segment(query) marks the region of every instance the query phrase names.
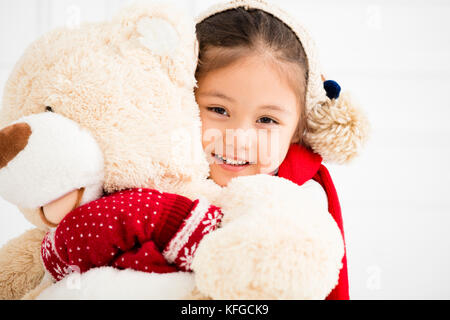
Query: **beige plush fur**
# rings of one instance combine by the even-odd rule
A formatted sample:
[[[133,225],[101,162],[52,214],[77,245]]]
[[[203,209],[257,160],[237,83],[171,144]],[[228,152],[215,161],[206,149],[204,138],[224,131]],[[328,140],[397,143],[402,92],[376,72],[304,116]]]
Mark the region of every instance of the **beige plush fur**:
[[[216,200],[226,213],[222,222],[222,228],[206,236],[200,244],[195,256],[192,267],[197,276],[197,286],[201,292],[207,292],[214,299],[295,299],[324,299],[337,282],[344,248],[341,239],[341,234],[327,210],[326,201],[318,201],[315,185],[310,182],[304,184],[300,193],[297,185],[285,179],[274,179],[266,174],[233,179],[224,190],[221,199]],[[261,198],[264,193],[270,195],[260,206]]]
[[[26,293],[37,286],[44,275],[44,270],[40,260],[40,246],[44,235],[44,231],[37,229],[33,229],[26,232],[20,236],[11,240],[2,247],[0,257],[0,299],[19,299]]]
[[[224,189],[208,179],[209,167],[201,145],[201,122],[193,91],[195,84],[194,72],[197,62],[197,49],[194,20],[171,5],[150,3],[128,7],[110,22],[84,24],[78,29],[56,29],[46,34],[32,44],[16,65],[6,84],[0,116],[0,128],[28,116],[37,116],[45,112],[47,106],[91,135],[104,158],[103,189],[108,192],[134,187],[156,188],[164,192],[177,193],[193,199],[202,197],[223,208],[224,218],[222,227],[201,241],[193,262],[195,289],[182,297],[193,299],[254,298],[323,299],[336,285],[344,251],[342,238],[337,226],[329,214],[319,186],[312,184],[300,187],[285,179],[264,175],[236,178]],[[47,228],[39,221],[38,208],[23,208],[20,203],[16,203],[29,221],[40,228],[26,233],[0,249],[0,299],[35,298],[106,298],[123,297],[125,286],[147,298],[147,290],[153,289],[147,280],[179,279],[169,276],[96,268],[82,275],[82,289],[77,291],[65,291],[64,280],[48,287],[39,256],[42,237]],[[13,158],[3,170],[18,170],[17,177],[25,169],[17,164],[29,162],[32,176],[45,168],[45,158],[42,154],[28,155],[24,152]],[[52,174],[64,180],[65,159],[61,156],[61,167]],[[51,157],[51,146],[55,141],[43,140],[43,149]],[[186,278],[186,285],[179,287],[190,290],[190,276],[179,275]],[[40,192],[38,186],[32,186],[30,192]]]

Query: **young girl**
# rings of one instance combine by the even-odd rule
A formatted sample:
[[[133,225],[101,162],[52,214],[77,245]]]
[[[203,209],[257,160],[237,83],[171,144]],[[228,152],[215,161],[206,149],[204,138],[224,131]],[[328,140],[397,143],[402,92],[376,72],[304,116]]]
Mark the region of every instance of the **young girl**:
[[[199,46],[199,60],[196,72],[197,86],[195,92],[201,115],[203,135],[203,146],[210,162],[210,178],[223,187],[234,177],[264,173],[280,176],[301,185],[307,184],[326,192],[329,210],[344,235],[340,207],[336,192],[327,170],[321,163],[323,158],[331,161],[344,162],[354,157],[366,135],[367,121],[351,104],[346,95],[339,98],[340,87],[333,81],[325,81],[318,68],[312,41],[304,29],[283,11],[271,4],[255,0],[233,1],[213,6],[198,18],[196,29]],[[339,283],[326,299],[349,299],[346,257],[344,254]]]

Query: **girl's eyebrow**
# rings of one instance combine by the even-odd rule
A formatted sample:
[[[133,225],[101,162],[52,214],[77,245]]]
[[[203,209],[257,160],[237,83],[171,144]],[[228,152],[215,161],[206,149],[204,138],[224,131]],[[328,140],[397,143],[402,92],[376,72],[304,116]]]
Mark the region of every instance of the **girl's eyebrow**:
[[[273,110],[288,114],[290,114],[292,113],[288,110],[277,105],[264,105],[259,107],[261,108],[259,109],[266,109]]]
[[[212,91],[210,92],[200,92],[199,95],[206,96],[221,98],[225,100],[227,100],[233,103],[236,102],[235,99],[232,98],[222,93],[216,91]]]

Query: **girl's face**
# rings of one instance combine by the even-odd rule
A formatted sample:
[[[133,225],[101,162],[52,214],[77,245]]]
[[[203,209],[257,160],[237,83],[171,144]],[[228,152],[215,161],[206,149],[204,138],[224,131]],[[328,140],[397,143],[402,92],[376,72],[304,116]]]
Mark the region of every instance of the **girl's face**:
[[[240,59],[228,66],[208,72],[198,80],[198,87],[195,92],[202,122],[203,146],[209,161],[211,178],[219,185],[225,186],[233,177],[251,175],[262,173],[271,174],[276,170],[285,157],[291,143],[295,138],[300,116],[300,108],[296,94],[275,68],[262,57],[253,55]]]

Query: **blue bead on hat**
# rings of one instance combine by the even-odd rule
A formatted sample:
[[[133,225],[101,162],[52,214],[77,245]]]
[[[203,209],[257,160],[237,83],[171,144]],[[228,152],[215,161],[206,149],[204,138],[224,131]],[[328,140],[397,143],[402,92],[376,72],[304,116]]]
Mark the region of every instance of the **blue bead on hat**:
[[[327,80],[323,83],[326,93],[327,97],[331,99],[337,99],[339,96],[341,89],[341,88],[337,82],[333,80]]]

